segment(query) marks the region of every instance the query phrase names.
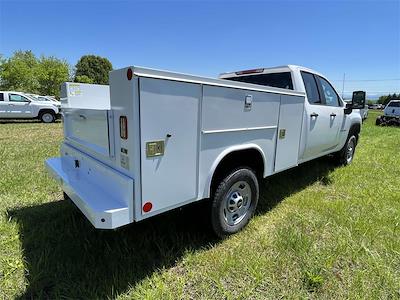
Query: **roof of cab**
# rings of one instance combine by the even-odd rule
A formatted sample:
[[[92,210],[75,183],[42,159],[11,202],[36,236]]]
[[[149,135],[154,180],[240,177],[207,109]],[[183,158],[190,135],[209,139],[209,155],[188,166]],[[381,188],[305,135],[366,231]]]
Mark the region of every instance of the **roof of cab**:
[[[290,65],[285,65],[272,67],[262,68],[258,68],[252,69],[255,71],[254,74],[264,74],[282,72],[288,72],[296,70],[298,70],[310,72],[321,76],[326,77],[316,71],[302,66],[294,65],[288,64]],[[244,76],[253,74],[250,72],[251,73],[237,74],[241,72],[252,71],[250,70],[243,70],[239,71],[234,71],[222,73],[218,77],[222,79],[228,78]]]

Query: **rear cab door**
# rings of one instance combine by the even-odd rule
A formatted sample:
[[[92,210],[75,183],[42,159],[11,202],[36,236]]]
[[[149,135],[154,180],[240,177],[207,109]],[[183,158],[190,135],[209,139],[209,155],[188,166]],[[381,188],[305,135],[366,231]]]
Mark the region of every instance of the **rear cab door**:
[[[329,82],[323,77],[307,71],[300,71],[306,93],[305,111],[306,139],[305,148],[303,156],[305,160],[320,156],[322,153],[326,153],[335,148],[339,142],[339,132],[343,122],[344,116],[343,104],[336,92]]]

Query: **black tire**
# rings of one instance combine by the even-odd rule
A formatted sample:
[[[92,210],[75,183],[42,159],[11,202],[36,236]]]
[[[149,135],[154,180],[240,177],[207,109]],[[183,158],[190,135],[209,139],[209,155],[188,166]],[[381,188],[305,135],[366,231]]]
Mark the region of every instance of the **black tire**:
[[[47,111],[40,112],[39,118],[41,122],[46,123],[51,123],[55,122],[55,113],[53,111],[49,111],[45,110]]]
[[[375,125],[379,125],[378,126],[382,124],[382,117],[378,117],[376,120]]]
[[[221,238],[224,238],[239,231],[245,227],[253,215],[257,206],[259,195],[259,187],[257,178],[254,171],[246,167],[240,167],[229,173],[218,185],[212,198],[211,213],[211,220],[212,228],[216,235]],[[235,207],[237,213],[235,218]]]
[[[357,135],[351,132],[350,132],[347,139],[345,144],[341,150],[339,152],[335,153],[334,157],[338,165],[348,166],[353,160],[358,139]]]

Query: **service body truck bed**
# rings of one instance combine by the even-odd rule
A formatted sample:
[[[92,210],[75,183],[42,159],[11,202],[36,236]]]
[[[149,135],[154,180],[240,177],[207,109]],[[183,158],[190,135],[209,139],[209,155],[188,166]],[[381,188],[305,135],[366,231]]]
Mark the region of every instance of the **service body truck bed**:
[[[316,123],[307,111],[306,95],[303,91],[265,86],[221,79],[213,79],[135,67],[130,67],[110,72],[110,109],[63,107],[64,114],[65,140],[61,148],[61,157],[47,160],[47,165],[54,177],[58,179],[64,191],[80,209],[96,228],[114,228],[155,215],[198,200],[214,197],[218,181],[223,179],[222,168],[227,172],[234,168],[235,163],[248,165],[250,170],[261,178],[296,166],[300,163],[323,155],[339,151],[345,146],[351,125],[362,123],[355,114],[343,114],[344,107],[337,107],[341,113],[339,118],[320,116],[327,124],[320,124],[320,132],[314,132],[323,142],[308,137]],[[253,202],[258,199],[258,187],[245,177],[239,183],[237,192],[230,190],[226,196],[231,198],[231,206],[222,208],[223,218],[236,229],[243,227],[240,222],[246,216],[245,206],[250,207],[249,198]],[[216,233],[222,236],[228,232],[220,232]],[[300,84],[294,79],[294,86]]]

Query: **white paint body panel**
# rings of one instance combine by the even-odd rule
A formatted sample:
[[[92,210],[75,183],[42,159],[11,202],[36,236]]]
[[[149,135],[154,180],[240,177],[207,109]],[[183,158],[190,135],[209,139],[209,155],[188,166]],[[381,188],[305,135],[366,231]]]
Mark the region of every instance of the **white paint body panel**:
[[[259,152],[264,164],[264,177],[295,166],[305,161],[339,150],[344,145],[350,126],[362,120],[354,114],[345,116],[342,108],[315,107],[307,102],[303,83],[300,74],[301,67],[289,66],[279,69],[292,71],[294,91],[220,79],[214,79],[162,71],[133,67],[112,71],[110,75],[110,91],[109,108],[95,102],[97,96],[89,97],[88,104],[79,103],[80,107],[66,107],[65,127],[65,139],[60,158],[48,160],[48,165],[53,175],[62,182],[62,187],[97,228],[112,228],[147,218],[194,201],[210,197],[211,180],[218,165],[229,153],[246,149],[253,149]],[[148,157],[145,143],[164,140],[164,153],[160,156]],[[120,138],[120,116],[127,116],[128,139]],[[310,119],[310,114],[318,108],[320,117],[316,123]],[[152,210],[146,213],[142,210],[145,202],[152,202]],[[285,137],[278,140],[278,134],[281,129],[285,129]],[[95,95],[88,86],[83,95]],[[132,79],[128,80],[126,71],[132,69]],[[75,160],[84,162],[79,167],[75,167]],[[333,119],[329,117],[333,110],[338,115]],[[67,83],[63,91],[68,94],[69,87]],[[68,104],[78,103],[67,99]],[[105,222],[99,221],[105,216]]]
[[[87,109],[110,110],[110,89],[108,85],[89,84],[70,82],[64,82],[61,87],[61,96],[60,100],[62,109],[71,108],[83,109]]]
[[[183,203],[197,198],[198,153],[199,117],[199,107],[201,96],[201,86],[196,84],[146,78],[140,78],[140,107],[141,117],[140,121],[141,135],[142,205],[147,202],[153,203],[152,213],[176,205],[177,198]],[[163,156],[146,157],[146,142],[158,140],[165,140],[165,152]],[[177,115],[177,111],[182,112]],[[171,133],[171,137],[166,136]]]

